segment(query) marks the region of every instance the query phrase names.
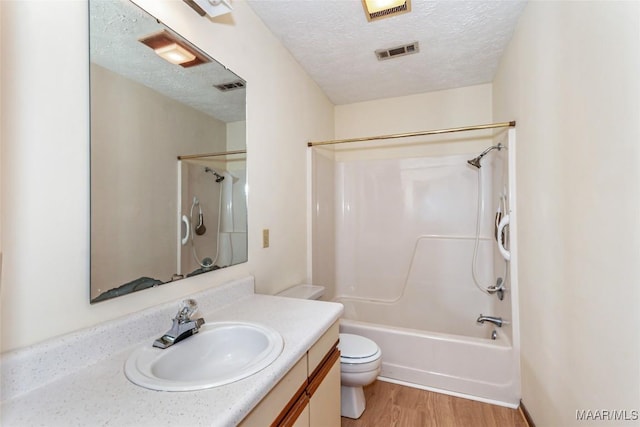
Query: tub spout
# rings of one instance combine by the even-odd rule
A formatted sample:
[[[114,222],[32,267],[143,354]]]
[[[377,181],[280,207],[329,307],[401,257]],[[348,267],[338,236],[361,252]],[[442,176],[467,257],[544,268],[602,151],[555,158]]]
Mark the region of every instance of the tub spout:
[[[487,316],[480,314],[480,315],[477,320],[478,323],[482,323],[482,324],[486,321],[492,323],[498,327],[502,327],[503,323],[505,323],[501,317]]]

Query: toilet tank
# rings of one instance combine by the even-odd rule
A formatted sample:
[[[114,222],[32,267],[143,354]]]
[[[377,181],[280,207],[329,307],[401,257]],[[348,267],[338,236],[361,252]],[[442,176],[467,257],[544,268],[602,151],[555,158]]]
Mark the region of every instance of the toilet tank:
[[[323,296],[325,291],[325,287],[316,285],[305,284],[301,284],[289,288],[275,295],[279,296],[302,299],[311,299],[315,300],[319,299]]]

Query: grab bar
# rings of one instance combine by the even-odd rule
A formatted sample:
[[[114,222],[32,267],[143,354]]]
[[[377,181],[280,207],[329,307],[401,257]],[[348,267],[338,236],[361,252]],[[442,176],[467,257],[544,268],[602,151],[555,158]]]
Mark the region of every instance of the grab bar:
[[[186,245],[189,239],[190,233],[190,223],[188,218],[186,215],[182,215],[181,222],[185,224],[185,227],[186,233],[184,237],[182,237],[181,241],[182,245]]]
[[[511,257],[511,253],[504,247],[504,239],[500,238],[498,241],[498,249],[500,253],[506,261],[510,261]],[[498,226],[497,233],[498,236],[502,236],[503,231],[505,226],[509,224],[510,220],[510,216],[506,213],[501,220]]]

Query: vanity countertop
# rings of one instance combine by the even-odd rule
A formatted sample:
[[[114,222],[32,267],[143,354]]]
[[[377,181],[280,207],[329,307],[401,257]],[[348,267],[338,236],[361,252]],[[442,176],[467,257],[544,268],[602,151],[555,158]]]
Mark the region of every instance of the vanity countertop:
[[[124,375],[123,366],[130,353],[140,345],[151,344],[157,336],[153,335],[112,354],[108,357],[32,390],[2,403],[2,426],[33,426],[37,425],[58,426],[233,426],[238,424],[340,316],[343,309],[341,304],[261,295],[251,293],[210,312],[201,306],[206,321],[244,321],[261,323],[276,329],[284,338],[284,347],[281,355],[268,367],[245,379],[226,385],[206,390],[187,392],[167,392],[148,390],[133,384]],[[170,318],[159,329],[170,327]]]

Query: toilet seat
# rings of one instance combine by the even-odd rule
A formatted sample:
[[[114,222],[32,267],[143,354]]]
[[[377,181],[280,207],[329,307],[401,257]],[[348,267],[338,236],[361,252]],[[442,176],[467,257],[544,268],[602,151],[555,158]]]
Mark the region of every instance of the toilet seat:
[[[344,364],[348,364],[352,365],[356,364],[361,365],[368,364],[377,360],[380,359],[381,353],[380,349],[374,341],[362,336],[344,333],[339,334],[340,341],[338,347],[341,353],[340,362]]]

